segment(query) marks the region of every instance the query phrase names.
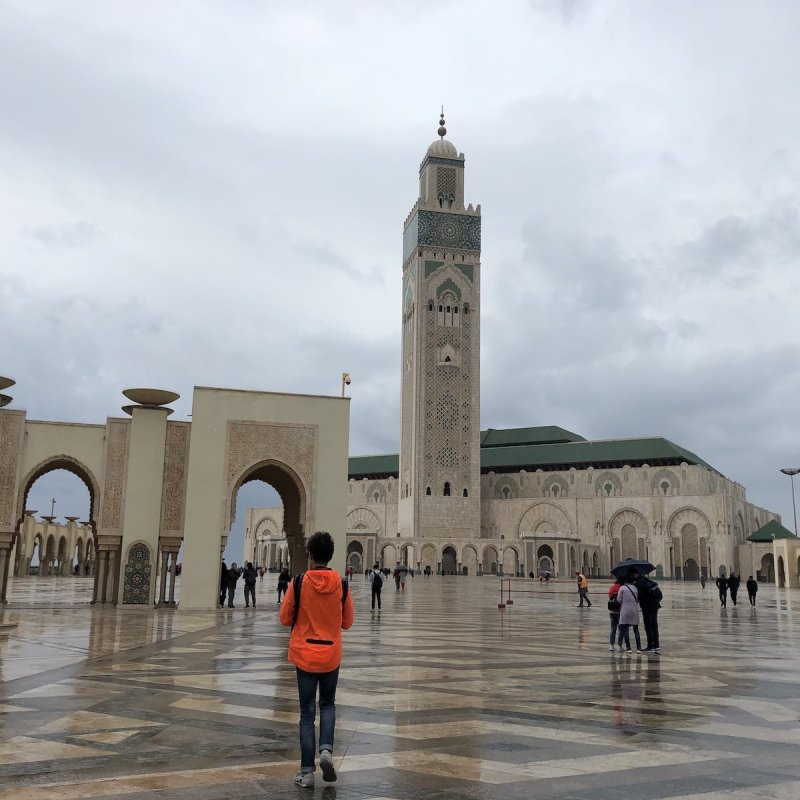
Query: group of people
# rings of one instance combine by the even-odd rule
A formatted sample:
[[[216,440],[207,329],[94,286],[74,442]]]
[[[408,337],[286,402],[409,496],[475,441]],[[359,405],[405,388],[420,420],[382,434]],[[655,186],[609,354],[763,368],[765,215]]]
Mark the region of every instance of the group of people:
[[[631,656],[630,632],[633,631],[637,654],[661,652],[659,637],[658,616],[663,594],[657,583],[645,575],[632,570],[626,576],[617,578],[608,591],[608,606],[610,621],[609,652],[618,651]],[[642,648],[639,626],[640,622],[640,615],[645,627],[646,646]]]
[[[732,572],[729,576],[721,576],[716,579],[715,583],[719,592],[720,603],[722,607],[727,607],[727,596],[729,591],[733,605],[737,606],[737,597],[739,588],[741,581],[739,576]],[[756,606],[756,595],[758,591],[758,584],[751,574],[747,580],[746,585],[749,601],[751,606]]]
[[[234,598],[239,578],[244,578],[244,595],[246,607],[256,607],[256,601],[255,590],[257,578],[263,579],[264,572],[263,568],[256,569],[251,562],[247,562],[244,567],[239,567],[235,561],[228,568],[224,560],[221,562],[219,602],[220,607],[224,607],[227,599],[227,608],[234,608]],[[287,591],[290,575],[287,568],[283,568],[279,576],[277,589],[278,593],[277,603],[281,603],[281,596]]]

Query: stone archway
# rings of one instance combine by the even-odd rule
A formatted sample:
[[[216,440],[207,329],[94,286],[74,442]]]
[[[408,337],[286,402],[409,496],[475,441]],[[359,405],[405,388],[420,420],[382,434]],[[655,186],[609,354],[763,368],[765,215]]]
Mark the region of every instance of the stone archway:
[[[497,574],[499,569],[499,560],[497,548],[492,545],[488,545],[483,552],[483,574]]]
[[[507,546],[503,552],[503,574],[510,576],[516,576],[518,571],[519,559],[519,555],[515,547],[511,546]]]
[[[35,547],[35,524],[31,519],[30,533],[27,532],[26,517],[25,511],[31,489],[38,480],[51,472],[62,470],[72,474],[82,482],[86,488],[89,496],[89,504],[88,527],[92,534],[88,541],[95,542],[97,529],[96,518],[100,495],[99,483],[93,473],[84,463],[73,457],[63,454],[57,454],[40,461],[24,477],[19,485],[18,506],[18,515],[15,534],[15,542],[11,554],[14,576],[20,577],[29,575]],[[55,569],[48,563],[44,569],[44,561],[46,550],[46,544],[39,551],[39,575],[56,574]],[[54,545],[52,556],[54,561],[59,553],[60,542]],[[64,567],[60,562],[59,571]]]
[[[762,556],[758,580],[761,582],[774,583],[775,581],[775,577],[774,558],[772,553],[767,553]]]
[[[348,543],[347,552],[347,556],[346,563],[348,567],[352,567],[355,573],[361,572],[364,568],[363,560],[364,556],[363,545],[358,541],[352,541]]]
[[[228,525],[228,531],[235,520],[237,495],[242,486],[253,481],[261,481],[273,487],[280,497],[283,508],[283,528],[287,539],[290,567],[293,572],[305,570],[307,563],[304,534],[307,510],[307,491],[301,479],[293,469],[276,460],[268,459],[255,464],[244,470],[231,489]]]
[[[478,574],[478,561],[477,552],[473,546],[469,545],[463,548],[461,558],[462,570],[462,574],[473,576]]]
[[[442,550],[441,571],[443,575],[456,574],[457,570],[457,558],[455,549],[451,546],[447,546]]]
[[[700,577],[700,571],[698,563],[694,558],[689,558],[684,562],[683,569],[683,579],[686,581],[698,581]]]

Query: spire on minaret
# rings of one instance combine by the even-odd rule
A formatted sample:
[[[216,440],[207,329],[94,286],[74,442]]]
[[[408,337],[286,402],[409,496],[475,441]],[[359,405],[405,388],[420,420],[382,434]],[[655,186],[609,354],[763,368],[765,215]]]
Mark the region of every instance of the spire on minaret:
[[[445,120],[443,107],[442,105],[440,118],[438,131],[438,135],[443,139],[447,132],[445,125]]]

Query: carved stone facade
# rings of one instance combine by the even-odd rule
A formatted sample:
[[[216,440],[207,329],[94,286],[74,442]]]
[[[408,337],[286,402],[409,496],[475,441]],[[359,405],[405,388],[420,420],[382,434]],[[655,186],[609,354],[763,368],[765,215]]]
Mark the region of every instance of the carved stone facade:
[[[126,420],[110,419],[107,424],[107,439],[105,459],[105,473],[103,485],[103,492],[102,511],[100,517],[100,527],[104,533],[112,533],[121,529],[122,519],[125,478],[128,448],[130,423]]]
[[[164,482],[162,506],[161,533],[166,534],[183,530],[186,486],[188,475],[188,466],[190,431],[190,423],[167,423],[164,470]]]

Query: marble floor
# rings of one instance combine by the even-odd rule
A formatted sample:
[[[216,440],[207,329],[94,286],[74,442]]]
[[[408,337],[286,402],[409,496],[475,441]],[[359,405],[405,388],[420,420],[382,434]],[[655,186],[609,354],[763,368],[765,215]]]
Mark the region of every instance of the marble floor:
[[[336,784],[324,787],[319,775],[314,793],[291,785],[298,763],[296,683],[286,654],[287,631],[278,624],[272,575],[259,585],[259,607],[206,613],[123,611],[87,607],[82,587],[60,578],[61,589],[18,581],[1,621],[19,624],[7,639],[0,639],[0,800],[156,799],[275,798],[314,796],[382,800],[539,797],[617,800],[622,795],[699,800],[795,799],[800,793],[800,628],[796,622],[800,592],[762,587],[755,611],[746,604],[721,610],[713,589],[664,583],[661,655],[627,657],[608,653],[608,618],[599,581],[594,584],[595,607],[579,610],[571,584],[518,582],[514,606],[498,611],[496,578],[414,578],[403,594],[386,585],[382,612],[371,613],[363,577],[353,580],[356,622],[345,636],[345,656],[337,699]]]

